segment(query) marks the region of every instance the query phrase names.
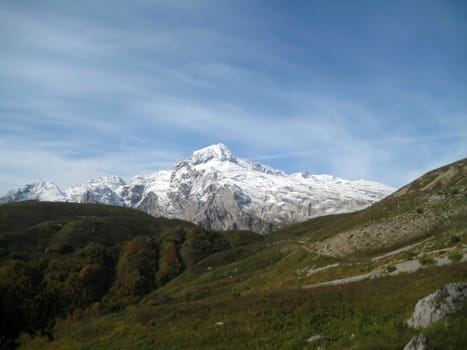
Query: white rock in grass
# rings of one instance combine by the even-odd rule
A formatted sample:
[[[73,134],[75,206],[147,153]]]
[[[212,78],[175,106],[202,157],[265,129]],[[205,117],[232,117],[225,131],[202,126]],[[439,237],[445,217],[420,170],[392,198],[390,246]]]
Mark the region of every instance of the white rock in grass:
[[[454,283],[448,284],[440,288],[433,293],[419,300],[415,306],[415,310],[411,317],[407,321],[408,325],[413,328],[424,328],[428,327],[434,322],[445,319],[449,315],[458,311],[462,308],[467,297],[467,283],[456,282],[458,283]]]
[[[314,343],[315,343],[321,340],[323,338],[319,335],[315,335],[308,338],[307,343],[311,344]]]
[[[421,335],[414,336],[404,348],[403,350],[433,350],[426,337],[422,334],[419,334]]]

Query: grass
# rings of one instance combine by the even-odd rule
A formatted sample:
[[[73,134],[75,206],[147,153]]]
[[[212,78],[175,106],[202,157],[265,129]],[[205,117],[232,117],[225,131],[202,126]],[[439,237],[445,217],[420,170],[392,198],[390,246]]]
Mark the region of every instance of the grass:
[[[455,281],[467,281],[466,263],[443,267],[430,268],[413,274],[405,274],[332,287],[325,287],[308,290],[279,290],[236,297],[220,297],[213,300],[134,306],[120,313],[87,318],[79,321],[60,321],[55,330],[57,341],[49,343],[41,339],[35,339],[24,345],[22,349],[165,349],[236,349],[240,348],[257,349],[306,349],[308,345],[306,341],[310,336],[319,334],[326,337],[326,349],[401,349],[417,331],[407,328],[404,322],[410,315],[417,300],[444,284]],[[460,349],[465,343],[465,330],[467,320],[464,309],[448,326],[438,324],[426,332],[433,345],[443,349]]]

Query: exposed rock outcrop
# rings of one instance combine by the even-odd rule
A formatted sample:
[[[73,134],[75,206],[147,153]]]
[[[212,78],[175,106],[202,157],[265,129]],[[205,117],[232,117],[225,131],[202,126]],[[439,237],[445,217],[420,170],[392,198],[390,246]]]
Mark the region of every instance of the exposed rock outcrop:
[[[427,339],[423,334],[419,334],[419,335],[413,337],[407,344],[404,348],[403,350],[433,350]]]
[[[415,310],[411,317],[407,321],[408,325],[413,328],[424,328],[428,327],[434,322],[445,319],[449,315],[459,311],[463,306],[467,298],[467,283],[458,282],[445,285],[437,290],[433,293],[419,300],[415,306]]]

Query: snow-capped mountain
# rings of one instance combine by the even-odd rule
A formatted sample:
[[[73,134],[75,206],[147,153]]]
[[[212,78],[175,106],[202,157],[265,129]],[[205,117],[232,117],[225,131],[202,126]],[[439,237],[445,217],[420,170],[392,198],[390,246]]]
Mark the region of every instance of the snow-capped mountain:
[[[64,201],[87,203],[98,203],[114,205],[124,206],[125,202],[121,198],[119,194],[124,186],[126,185],[125,181],[119,177],[115,176],[107,176],[105,177],[101,177],[97,179],[91,180],[81,185],[74,185],[65,190],[65,197]]]
[[[303,221],[310,218],[327,214],[347,212],[363,209],[393,192],[394,188],[381,184],[364,180],[350,181],[327,175],[311,175],[307,173],[288,174],[261,164],[239,159],[223,144],[218,144],[196,151],[188,158],[180,162],[171,170],[165,170],[143,176],[136,176],[126,183],[120,177],[104,177],[71,187],[62,192],[56,185],[46,182],[37,182],[9,192],[5,196],[0,198],[0,203],[34,199],[48,201],[91,202],[133,207],[140,209],[152,215],[183,219],[216,229],[247,229],[259,232],[267,232],[274,228],[285,224]]]
[[[4,203],[21,201],[33,199],[41,201],[66,201],[66,194],[60,190],[58,186],[53,183],[49,182],[36,181],[32,183],[24,185],[23,187],[13,190],[9,191],[6,195],[0,198],[0,203]]]

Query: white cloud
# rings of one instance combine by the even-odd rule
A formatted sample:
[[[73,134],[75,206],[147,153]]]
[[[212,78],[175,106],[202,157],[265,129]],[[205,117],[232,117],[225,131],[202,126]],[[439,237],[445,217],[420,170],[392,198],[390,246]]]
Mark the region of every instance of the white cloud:
[[[423,89],[408,91],[406,84],[398,85],[399,76],[392,77],[390,89],[384,86],[387,73],[376,79],[381,85],[367,88],[368,97],[357,102],[345,89],[359,83],[355,80],[336,79],[332,66],[313,82],[308,82],[317,52],[308,52],[303,44],[324,45],[321,58],[335,54],[334,47],[327,47],[323,38],[310,38],[317,33],[297,33],[297,28],[289,28],[297,43],[284,42],[279,34],[284,32],[280,25],[245,13],[224,11],[215,21],[204,21],[215,3],[204,2],[204,10],[190,2],[147,2],[121,3],[114,10],[107,12],[103,5],[77,5],[77,13],[47,4],[30,8],[5,5],[0,11],[0,45],[4,48],[0,57],[0,114],[1,164],[0,189],[40,178],[55,180],[61,185],[104,174],[132,175],[168,167],[195,149],[211,142],[223,142],[241,150],[245,158],[271,162],[281,167],[292,159],[304,171],[322,171],[349,178],[363,177],[398,185],[431,166],[465,156],[467,118],[460,111],[445,114],[446,104],[435,99],[427,99]],[[417,106],[416,111],[427,111],[427,116],[415,118],[408,112],[392,117],[385,107],[370,100],[400,88],[399,95],[391,96],[398,105],[394,113],[406,106]],[[268,10],[267,15],[275,19],[289,18],[285,23],[293,26],[293,19]],[[152,12],[156,15],[162,13],[168,17],[157,21],[145,14]],[[333,91],[329,87],[338,86],[338,81],[349,84]],[[350,56],[361,58],[366,52],[354,52]],[[427,129],[419,132],[420,125]]]

